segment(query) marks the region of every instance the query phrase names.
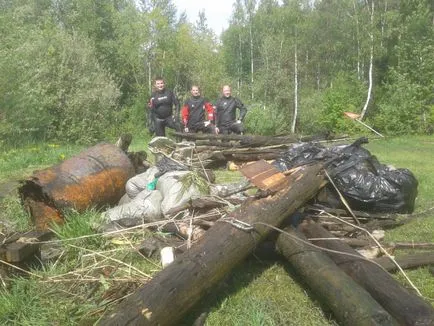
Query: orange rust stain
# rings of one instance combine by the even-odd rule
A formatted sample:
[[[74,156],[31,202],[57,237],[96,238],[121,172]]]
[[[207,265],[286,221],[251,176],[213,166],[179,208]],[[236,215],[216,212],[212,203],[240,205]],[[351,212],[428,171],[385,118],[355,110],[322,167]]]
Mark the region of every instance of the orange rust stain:
[[[93,175],[91,175],[81,178],[76,184],[69,184],[62,188],[54,189],[50,195],[55,202],[59,202],[61,201],[67,203],[78,210],[83,210],[87,208],[91,205],[95,205],[107,203],[114,204],[125,192],[125,185],[130,176],[125,169],[116,168],[112,168]]]
[[[53,222],[59,224],[63,224],[64,220],[62,215],[56,208],[52,207],[41,201],[34,200],[30,198],[26,198],[25,203],[25,207],[30,213],[32,217],[37,230],[47,230]]]
[[[51,168],[46,169],[37,171],[36,171],[34,175],[36,180],[37,180],[37,183],[43,184],[47,184],[51,182],[57,178],[57,174],[55,169]]]

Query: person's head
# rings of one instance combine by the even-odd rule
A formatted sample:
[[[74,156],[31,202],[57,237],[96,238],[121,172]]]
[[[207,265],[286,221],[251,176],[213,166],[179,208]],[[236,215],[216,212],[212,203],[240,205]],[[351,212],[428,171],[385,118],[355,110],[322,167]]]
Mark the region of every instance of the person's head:
[[[159,91],[160,91],[164,90],[165,86],[165,83],[163,78],[162,77],[159,77],[155,78],[155,88]]]
[[[199,97],[200,95],[200,89],[197,85],[193,85],[191,88],[191,95],[194,97]]]
[[[224,97],[230,97],[231,95],[231,87],[228,85],[224,85],[222,89],[222,93]]]

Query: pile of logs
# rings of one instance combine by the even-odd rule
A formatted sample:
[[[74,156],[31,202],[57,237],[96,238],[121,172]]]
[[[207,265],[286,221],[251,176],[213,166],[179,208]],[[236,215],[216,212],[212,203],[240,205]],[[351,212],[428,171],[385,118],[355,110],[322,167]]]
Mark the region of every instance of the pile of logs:
[[[308,216],[304,216],[303,223],[285,228],[289,218],[303,207],[306,214],[315,210],[325,212],[324,208],[305,205],[326,183],[321,164],[298,169],[283,181],[279,190],[248,199],[238,208],[218,220],[191,248],[180,255],[169,265],[112,310],[104,315],[98,324],[103,325],[175,325],[214,287],[238,264],[254,251],[259,243],[278,230],[276,245],[277,249],[306,281],[310,288],[333,313],[337,321],[343,325],[434,325],[434,308],[418,295],[405,289],[381,266],[390,264],[389,260],[373,262],[367,259],[320,225],[324,216],[315,216],[318,223]]]
[[[224,165],[227,161],[244,162],[248,162],[260,160],[272,160],[277,158],[286,150],[291,147],[294,143],[312,141],[323,141],[327,140],[327,136],[303,137],[299,138],[294,136],[277,136],[233,135],[221,135],[178,133],[174,133],[176,136],[188,141],[191,141],[194,147],[194,155],[191,155],[191,148],[185,147],[184,149],[178,148],[175,152],[174,158],[182,161],[187,157],[192,157],[191,165],[200,167],[202,166],[211,168]]]
[[[173,218],[162,227],[167,231],[178,233],[188,241],[187,249],[177,256],[175,260],[101,318],[99,325],[175,325],[240,263],[257,249],[258,245],[266,239],[273,239],[274,250],[286,259],[324,305],[332,311],[337,322],[344,325],[434,325],[434,308],[418,295],[407,290],[387,272],[398,269],[396,262],[387,257],[367,259],[352,247],[368,247],[376,244],[377,240],[366,236],[367,232],[402,225],[410,216],[389,215],[334,209],[318,205],[312,200],[328,182],[321,164],[300,167],[285,175],[272,187],[258,190],[255,194],[239,199],[227,197],[219,201],[200,198],[189,203],[189,207],[176,207],[172,209]],[[296,142],[314,139],[298,139],[289,136],[274,137],[225,135],[175,134],[183,139],[196,141],[191,145],[178,146],[171,157],[190,166],[204,168],[225,164],[229,161],[242,162],[275,159]],[[30,241],[21,241],[17,238],[3,242],[0,248],[1,258],[15,263],[39,251],[39,247]],[[397,260],[401,267],[413,267],[434,264],[434,252]],[[177,222],[177,216],[183,212],[194,212],[185,228]],[[119,140],[117,146],[126,152],[131,138]],[[132,164],[136,172],[145,159],[140,155],[138,165]],[[240,184],[235,193],[246,190],[246,184]],[[391,248],[407,245],[395,243],[385,246]],[[420,247],[432,248],[434,244],[426,243]],[[202,212],[204,218],[196,218]],[[144,244],[141,249],[148,250]]]

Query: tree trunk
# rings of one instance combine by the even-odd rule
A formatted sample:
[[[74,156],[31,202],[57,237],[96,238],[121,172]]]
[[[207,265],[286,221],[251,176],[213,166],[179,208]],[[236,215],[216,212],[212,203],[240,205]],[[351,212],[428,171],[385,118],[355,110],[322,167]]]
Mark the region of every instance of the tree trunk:
[[[356,282],[367,290],[375,300],[379,302],[401,325],[434,325],[434,308],[420,297],[413,293],[409,292],[393,278],[390,274],[386,272],[380,267],[366,260],[353,249],[341,241],[337,240],[314,240],[313,243],[319,246],[329,249],[350,254],[356,256],[351,256],[327,252],[327,253],[337,265],[353,278]],[[310,222],[299,226],[303,233],[309,238],[332,238],[334,236],[316,223]]]
[[[409,269],[424,266],[430,265],[434,265],[434,252],[428,252],[430,253],[423,252],[425,253],[421,253],[411,254],[395,258],[395,260],[399,265],[403,269]],[[384,256],[384,257],[377,258],[372,260],[379,264],[385,269],[390,272],[397,272],[397,266],[388,257]]]
[[[367,98],[365,104],[363,108],[360,116],[360,120],[363,120],[367,112],[368,106],[371,99],[372,94],[373,80],[373,67],[374,45],[374,0],[372,0],[371,4],[370,29],[370,54],[369,75],[369,84]]]
[[[217,140],[234,141],[239,141],[241,146],[248,147],[254,147],[276,145],[281,145],[291,143],[295,143],[300,141],[305,142],[305,141],[322,140],[327,139],[327,135],[305,136],[301,137],[297,137],[292,135],[280,136],[270,136],[248,135],[241,135],[231,134],[227,135],[219,134],[208,134],[186,133],[174,132],[173,135],[189,140],[212,140],[213,142]]]
[[[297,44],[295,45],[294,58],[294,111],[293,118],[291,126],[291,133],[294,134],[295,132],[296,122],[298,114],[298,75],[297,48]],[[297,42],[297,37],[296,40]]]
[[[301,242],[301,240],[307,241],[304,236],[290,227],[284,230],[291,235],[282,233],[277,237],[277,248],[291,264],[317,298],[332,311],[334,316],[340,325],[356,326],[359,325],[395,325],[393,318],[360,286],[349,276],[342,271],[330,258],[320,250]]]
[[[258,200],[246,202],[238,209],[229,215],[227,224],[223,221],[215,224],[191,249],[180,256],[151,280],[129,297],[116,308],[114,312],[106,314],[99,325],[174,325],[214,286],[255,249],[258,243],[266,237],[272,229],[259,223],[264,223],[275,226],[280,224],[286,217],[294,212],[307,200],[313,196],[324,183],[324,178],[320,173],[321,167],[317,165],[306,169],[287,178],[284,188],[272,196]],[[229,223],[232,218],[234,222],[240,221],[248,224],[237,223],[234,225]],[[246,228],[250,224],[254,229]]]

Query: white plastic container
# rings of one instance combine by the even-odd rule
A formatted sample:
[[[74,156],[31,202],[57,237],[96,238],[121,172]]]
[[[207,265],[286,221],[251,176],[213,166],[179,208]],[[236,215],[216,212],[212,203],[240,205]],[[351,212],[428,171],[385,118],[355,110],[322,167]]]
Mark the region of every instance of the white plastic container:
[[[174,251],[173,247],[165,247],[160,250],[160,254],[162,266],[164,268],[168,265],[174,261]]]

